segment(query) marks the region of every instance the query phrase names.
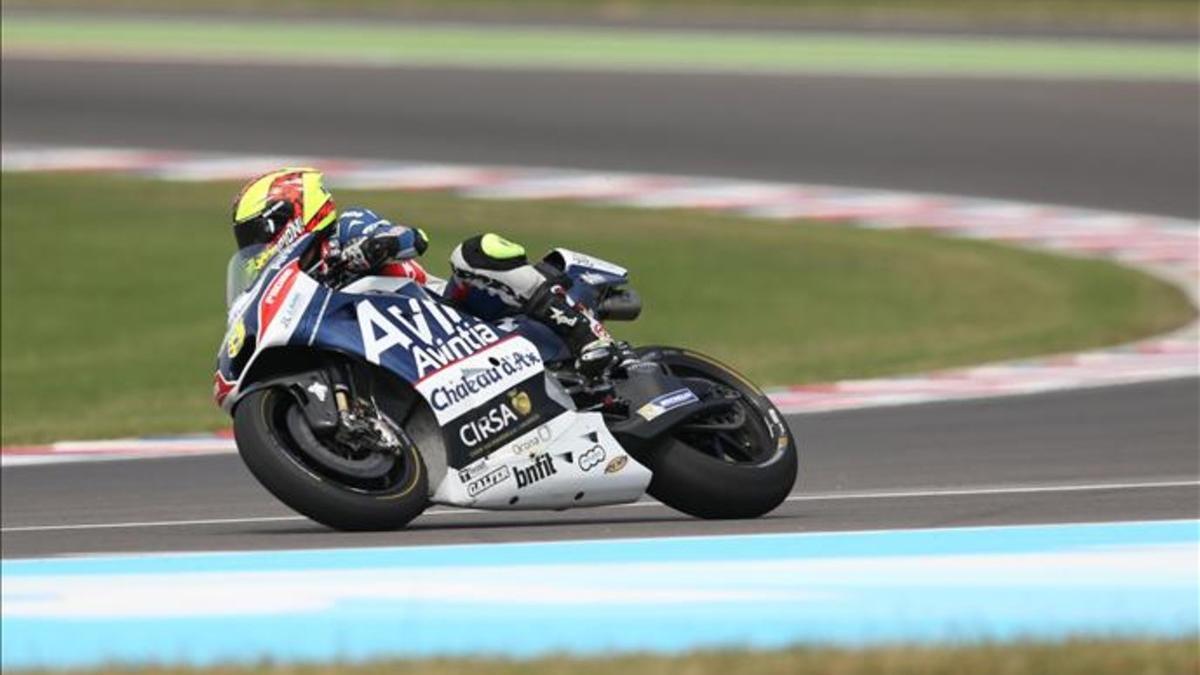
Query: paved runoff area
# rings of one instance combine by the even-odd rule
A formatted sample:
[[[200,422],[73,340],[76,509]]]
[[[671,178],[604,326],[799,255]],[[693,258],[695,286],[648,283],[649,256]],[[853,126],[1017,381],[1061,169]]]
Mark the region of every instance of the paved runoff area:
[[[590,655],[635,650],[674,652],[717,645],[778,647],[796,643],[861,644],[1066,637],[1081,634],[1183,637],[1200,629],[1197,575],[1200,520],[1150,522],[675,538],[304,551],[150,555],[3,561],[3,667],[67,667],[111,663],[182,662],[202,664],[259,660],[310,661],[451,655],[528,657],[563,650]]]

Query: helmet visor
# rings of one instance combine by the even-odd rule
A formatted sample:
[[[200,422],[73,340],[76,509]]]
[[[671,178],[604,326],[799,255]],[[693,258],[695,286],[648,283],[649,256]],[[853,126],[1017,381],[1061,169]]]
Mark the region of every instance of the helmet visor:
[[[239,248],[259,244],[267,244],[278,238],[288,227],[295,217],[295,209],[290,202],[280,200],[268,204],[263,213],[259,214],[240,222],[235,221],[233,230]]]
[[[259,275],[263,267],[254,263],[268,247],[264,243],[245,247],[237,251],[230,259],[227,266],[226,285],[226,308],[231,307],[235,300],[252,285]]]

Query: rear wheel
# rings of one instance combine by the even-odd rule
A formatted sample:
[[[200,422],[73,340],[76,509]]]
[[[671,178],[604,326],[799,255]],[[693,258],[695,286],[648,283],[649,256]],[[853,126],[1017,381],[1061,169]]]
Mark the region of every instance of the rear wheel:
[[[713,394],[729,398],[730,405],[679,425],[661,445],[638,459],[654,473],[647,493],[671,507],[693,516],[710,519],[751,518],[768,513],[782,503],[794,486],[798,470],[797,452],[794,439],[777,409],[757,387],[727,366],[702,355],[680,349],[653,347],[637,350],[643,359],[661,364],[670,374],[683,379],[701,379],[715,384]]]
[[[234,431],[239,452],[250,471],[270,492],[294,510],[320,523],[339,530],[387,530],[400,528],[422,513],[428,503],[428,476],[416,445],[404,441],[393,451],[363,451],[340,446],[330,438],[318,438],[312,431],[292,394],[282,388],[268,388],[250,393],[238,403],[234,416]]]

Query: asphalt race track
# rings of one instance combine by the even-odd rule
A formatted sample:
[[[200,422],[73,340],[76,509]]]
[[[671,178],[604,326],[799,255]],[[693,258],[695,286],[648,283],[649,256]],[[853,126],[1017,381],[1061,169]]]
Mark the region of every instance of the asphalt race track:
[[[333,68],[307,69],[34,61],[4,58],[0,111],[3,141],[165,147],[680,172],[969,194],[1197,217],[1199,87],[1190,83],[1063,82],[805,77],[674,76]],[[366,546],[783,531],[807,531],[1043,522],[1193,518],[1199,516],[1200,381],[1190,380],[1013,398],[844,412],[789,418],[801,444],[801,479],[792,498],[769,517],[753,521],[698,522],[653,503],[577,511],[492,514],[436,508],[404,532],[363,535],[333,534],[292,514],[257,485],[235,456],[223,456],[5,468],[0,475],[4,558],[95,552]]]
[[[0,134],[4,141],[117,145],[532,165],[672,172],[977,195],[1187,217],[1198,217],[1200,89],[1194,83],[1014,81],[979,80],[568,73],[418,69],[376,69],[36,61],[4,58]]]
[[[90,552],[273,549],[496,542],[730,533],[881,529],[907,527],[1193,518],[1200,514],[1197,490],[1200,462],[1195,412],[1200,404],[1200,387],[1195,379],[987,401],[962,402],[793,417],[788,420],[801,442],[801,479],[792,497],[770,516],[752,521],[698,521],[653,502],[562,512],[486,513],[437,507],[400,533],[335,534],[288,511],[255,482],[235,455],[6,468],[2,473],[3,553],[7,558]]]

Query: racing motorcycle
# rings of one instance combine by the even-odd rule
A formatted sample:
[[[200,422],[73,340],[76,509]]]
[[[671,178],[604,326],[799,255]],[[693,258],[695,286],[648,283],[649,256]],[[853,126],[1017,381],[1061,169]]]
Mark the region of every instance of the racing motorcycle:
[[[245,248],[229,262],[227,284],[228,323],[214,378],[214,398],[233,417],[236,446],[247,467],[266,489],[298,513],[338,530],[383,530],[403,527],[433,503],[479,509],[560,509],[634,502],[647,493],[672,508],[700,518],[747,518],[761,516],[778,506],[794,486],[797,472],[796,443],[777,409],[754,384],[712,358],[676,347],[626,348],[626,358],[603,375],[581,375],[566,344],[544,324],[519,315],[487,323],[443,299],[444,281],[372,276],[343,281],[318,277],[313,266],[305,267],[310,234],[280,251]],[[625,269],[604,260],[559,248],[543,260],[571,278],[570,296],[603,321],[634,320],[642,308]]]

